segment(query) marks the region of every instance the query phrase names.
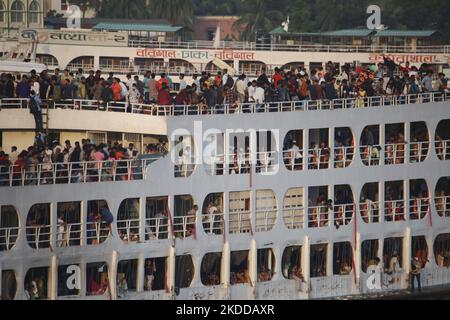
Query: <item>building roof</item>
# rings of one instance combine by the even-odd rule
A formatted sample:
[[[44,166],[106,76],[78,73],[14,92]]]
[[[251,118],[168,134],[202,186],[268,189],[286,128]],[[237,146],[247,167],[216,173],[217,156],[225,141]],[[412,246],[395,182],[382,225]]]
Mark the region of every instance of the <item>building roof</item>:
[[[320,36],[343,37],[367,37],[373,34],[377,37],[390,37],[394,36],[401,37],[429,37],[439,32],[435,30],[385,30],[377,32],[372,30],[366,29],[348,29],[332,31],[324,32],[311,33],[301,32],[285,32],[284,28],[280,26],[268,33],[274,35],[281,35],[304,36]]]
[[[343,29],[345,30],[340,30],[325,32],[321,33],[321,35],[326,36],[346,37],[366,37],[372,34],[373,32],[372,30],[366,29]]]
[[[313,36],[322,35],[319,33],[299,32],[286,32],[282,26],[280,26],[269,32],[269,34],[274,35],[281,35],[283,34],[288,35],[307,36]]]
[[[97,30],[120,31],[134,31],[157,32],[176,32],[184,28],[180,26],[174,26],[166,24],[156,24],[134,23],[125,23],[105,22],[101,22],[92,28]]]
[[[437,33],[439,31],[435,30],[382,30],[384,31],[380,31],[374,36],[381,37],[429,37]]]

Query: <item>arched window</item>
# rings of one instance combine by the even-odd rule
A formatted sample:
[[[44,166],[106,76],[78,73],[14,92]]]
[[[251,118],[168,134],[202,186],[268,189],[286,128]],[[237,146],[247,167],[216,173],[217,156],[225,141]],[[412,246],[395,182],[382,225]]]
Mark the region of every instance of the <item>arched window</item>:
[[[24,22],[25,7],[22,1],[18,0],[17,0],[13,2],[11,6],[11,22],[14,23],[20,23]]]
[[[0,1],[0,21],[1,23],[5,22],[5,6],[3,1]]]
[[[40,7],[38,1],[34,0],[30,3],[29,8],[29,20],[28,18],[29,23],[31,23],[38,24],[40,21],[39,13],[40,11]]]

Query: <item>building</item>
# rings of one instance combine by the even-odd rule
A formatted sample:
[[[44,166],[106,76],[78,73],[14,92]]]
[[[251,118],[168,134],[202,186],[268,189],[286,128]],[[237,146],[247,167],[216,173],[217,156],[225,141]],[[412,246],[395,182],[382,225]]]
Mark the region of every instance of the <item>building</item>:
[[[0,28],[3,33],[6,32],[8,33],[17,31],[21,28],[43,28],[44,22],[44,0],[0,0]]]
[[[193,32],[194,30],[193,38],[196,40],[212,41],[215,39],[215,35],[218,26],[220,26],[221,34],[221,40],[238,40],[240,36],[240,30],[235,27],[235,22],[240,18],[236,16],[196,16],[194,19],[194,23]]]
[[[287,32],[280,26],[270,32],[271,44],[292,45],[339,45],[368,46],[372,45],[385,46],[397,46],[414,48],[418,46],[427,46],[440,44],[439,37],[439,32],[435,30],[384,30],[380,31],[365,29],[349,29],[324,32],[309,33],[307,32]]]

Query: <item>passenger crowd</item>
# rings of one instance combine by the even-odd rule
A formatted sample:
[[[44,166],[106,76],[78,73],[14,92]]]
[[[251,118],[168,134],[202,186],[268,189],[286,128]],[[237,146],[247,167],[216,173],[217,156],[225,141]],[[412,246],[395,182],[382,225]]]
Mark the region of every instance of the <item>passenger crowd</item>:
[[[142,169],[137,165],[131,176],[126,162],[131,160],[142,161],[150,161],[155,160],[167,154],[166,144],[162,141],[157,144],[149,144],[141,155],[133,142],[127,148],[117,142],[110,144],[101,143],[97,144],[92,143],[90,139],[82,139],[81,143],[76,141],[74,145],[68,140],[62,145],[56,140],[46,144],[44,135],[39,134],[36,139],[35,144],[27,149],[19,152],[18,148],[13,146],[8,154],[0,148],[0,186],[5,186],[9,184],[9,175],[12,174],[13,185],[21,184],[23,178],[26,184],[36,184],[38,165],[41,165],[41,179],[40,184],[52,184],[54,173],[56,177],[56,183],[67,183],[70,179],[72,184],[82,182],[82,163],[91,161],[92,165],[85,176],[86,182],[93,181],[111,181],[114,177],[112,173],[112,163],[116,163],[115,173],[115,180],[125,180],[139,178]],[[72,174],[68,172],[68,164],[72,164]],[[103,166],[102,162],[111,162],[111,166]],[[26,177],[22,176],[25,171]]]
[[[32,90],[42,99],[58,102],[62,100],[85,99],[107,102],[111,101],[165,105],[199,105],[203,111],[225,105],[237,106],[246,103],[257,103],[314,100],[332,100],[340,98],[360,98],[387,95],[417,94],[423,92],[443,92],[448,90],[448,81],[443,73],[437,74],[437,80],[433,79],[434,71],[430,65],[424,64],[419,68],[412,66],[408,62],[404,65],[398,65],[386,56],[383,63],[365,67],[346,64],[340,67],[330,61],[325,66],[310,70],[300,67],[287,70],[275,68],[273,76],[268,76],[264,67],[258,78],[252,81],[244,74],[234,77],[229,74],[228,70],[218,71],[215,75],[205,72],[195,74],[189,86],[184,74],[179,75],[179,87],[174,85],[173,79],[165,73],[157,75],[149,70],[141,81],[138,75],[127,74],[127,81],[122,81],[112,73],[104,76],[100,70],[90,71],[86,76],[82,68],[74,73],[66,69],[62,72],[57,68],[52,75],[45,71],[37,75],[34,69],[29,76],[15,76],[3,73],[0,77],[0,98],[29,98]]]

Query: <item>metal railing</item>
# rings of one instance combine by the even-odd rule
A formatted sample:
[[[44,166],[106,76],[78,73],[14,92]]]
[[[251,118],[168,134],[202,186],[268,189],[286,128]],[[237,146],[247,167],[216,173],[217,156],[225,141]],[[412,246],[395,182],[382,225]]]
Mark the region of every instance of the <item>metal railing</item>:
[[[229,233],[232,234],[245,234],[252,233],[251,218],[251,212],[249,211],[241,211],[237,212],[233,211],[230,211],[229,216]]]
[[[395,222],[406,221],[405,208],[405,201],[403,200],[388,200],[390,201],[385,201],[384,207],[385,213],[385,221],[388,222]]]
[[[305,150],[301,149],[298,151],[292,151],[288,150],[283,152],[283,157],[284,163],[286,167],[289,171],[299,171],[303,170],[304,155],[304,151]]]
[[[430,142],[428,141],[425,141],[421,142],[414,142],[410,143],[410,163],[420,163],[425,161],[428,155],[430,148]]]
[[[36,226],[28,226],[26,227],[26,231],[27,241],[30,247],[34,249],[40,249],[49,248],[51,243],[51,237],[52,233],[51,226],[49,225],[40,225]]]
[[[332,216],[333,211],[327,206],[309,206],[308,209],[308,227],[311,228],[316,228],[329,227],[331,222]]]
[[[171,231],[170,232],[170,227],[169,218],[167,217],[159,217],[157,218],[147,218],[145,221],[145,239],[146,241],[157,240],[161,240],[168,239]]]
[[[386,144],[385,147],[385,165],[395,165],[404,164],[405,162],[406,156],[406,143],[395,143],[393,144]]]
[[[421,220],[425,218],[429,212],[430,210],[430,204],[428,198],[414,198],[409,200],[409,219],[412,220]]]
[[[209,108],[201,105],[173,105],[163,106],[155,104],[137,104],[120,101],[113,101],[107,102],[92,100],[81,100],[77,99],[73,100],[56,102],[50,101],[43,101],[48,104],[50,109],[58,108],[75,110],[96,111],[106,111],[127,113],[144,114],[155,116],[189,116],[212,115],[227,115],[247,113],[258,113],[312,111],[339,110],[361,108],[355,102],[355,98],[343,98],[332,100],[311,100],[284,102],[269,102],[260,104],[252,103],[237,103],[230,105],[220,105]],[[373,108],[377,107],[407,105],[421,103],[440,103],[450,100],[450,92],[432,92],[428,93],[394,96],[380,96],[363,98],[364,108]],[[28,99],[4,99],[0,100],[0,109],[21,109],[28,108]]]
[[[80,246],[82,238],[82,229],[83,223],[65,223],[63,224],[58,224],[57,228],[56,237],[56,247],[67,247]]]
[[[436,151],[439,159],[442,160],[450,160],[450,140],[444,140],[446,141],[441,140],[440,141],[436,141],[435,148],[436,146]]]
[[[442,217],[450,217],[450,196],[442,196],[440,197],[435,197],[435,202],[437,213]]]
[[[106,241],[107,239],[111,234],[111,228],[110,224],[103,222],[88,222],[86,225],[86,232],[87,230],[86,236],[87,244],[90,245],[99,245]]]
[[[173,234],[175,238],[179,238],[184,239],[188,238],[192,236],[196,236],[196,223],[197,217],[195,216],[174,216],[173,219]]]
[[[126,219],[122,220],[118,220],[117,223],[117,230],[119,234],[119,237],[125,242],[139,242],[140,240],[140,219]]]
[[[10,251],[14,246],[16,242],[19,235],[19,227],[2,227],[4,228],[0,228],[0,252],[3,251]]]
[[[353,219],[355,206],[352,202],[351,204],[338,204],[334,205],[334,226],[338,227],[343,226],[349,225]]]
[[[204,231],[207,235],[223,235],[224,233],[225,222],[225,218],[223,213],[216,213],[214,214],[204,213],[202,218],[202,222]]]
[[[354,158],[354,153],[355,148],[352,146],[340,146],[342,147],[338,147],[334,148],[334,167],[337,168],[346,168],[350,166],[351,165]]]
[[[283,211],[283,214],[284,222],[287,228],[291,230],[297,230],[302,229],[304,228],[305,220],[305,209],[302,207],[285,207]]]
[[[377,53],[381,52],[392,53],[450,53],[450,46],[445,45],[435,46],[409,46],[373,45],[350,45],[338,44],[334,45],[318,44],[285,44],[279,43],[263,44],[252,42],[221,41],[218,47],[213,41],[169,41],[167,42],[147,40],[129,40],[129,47],[137,47],[165,49],[200,49],[223,50],[261,51],[278,51],[301,52],[338,52],[361,53]]]
[[[360,212],[362,219],[364,222],[369,224],[374,223],[379,223],[380,221],[380,202],[374,201],[367,202],[367,201],[360,204]]]
[[[382,147],[379,145],[374,145],[372,146],[361,146],[360,149],[361,158],[364,165],[369,166],[379,166],[382,164],[380,160],[381,160],[381,153]]]
[[[260,208],[262,209],[257,209],[255,212],[255,231],[258,232],[268,232],[272,230],[275,225],[277,217],[278,211],[276,208]]]
[[[317,148],[308,150],[308,157],[309,161],[308,168],[310,170],[318,170],[329,169],[330,165],[330,161],[331,153],[330,149],[327,146],[325,149],[321,149]]]
[[[69,184],[92,183],[140,180],[147,180],[146,168],[155,160],[109,160],[111,161],[95,162],[97,161],[88,162],[54,163],[44,163],[23,167],[14,165],[8,166],[0,166],[0,187],[35,186],[61,184]]]

